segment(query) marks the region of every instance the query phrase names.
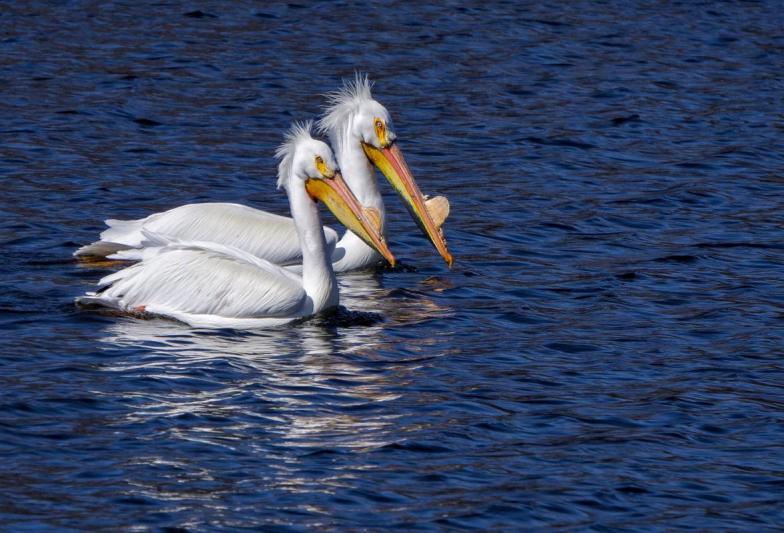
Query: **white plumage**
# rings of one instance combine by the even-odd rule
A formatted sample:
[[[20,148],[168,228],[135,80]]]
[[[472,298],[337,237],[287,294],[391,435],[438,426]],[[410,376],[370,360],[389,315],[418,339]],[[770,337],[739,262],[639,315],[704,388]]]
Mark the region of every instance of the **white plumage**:
[[[230,245],[279,265],[295,265],[302,261],[300,244],[296,241],[297,231],[291,219],[237,204],[223,203],[185,204],[165,212],[153,214],[143,219],[127,221],[106,220],[110,227],[101,234],[101,240],[78,249],[74,255],[85,257],[92,256],[139,260],[149,255],[149,243],[144,240],[142,230],[186,241],[196,240]],[[341,90],[328,94],[328,106],[319,124],[320,130],[328,135],[333,146],[343,175],[352,191],[363,206],[375,209],[379,215],[382,233],[385,232],[385,211],[373,164],[363,150],[363,144],[381,147],[385,143],[392,143],[396,138],[388,111],[371,96],[371,84],[366,76],[357,75],[353,82],[348,82]],[[335,230],[325,227],[324,232],[334,270],[340,272],[373,266],[382,260],[381,256],[349,229],[339,241]],[[438,197],[427,202],[430,215],[414,214],[415,218],[431,215],[439,227],[448,214],[448,203],[444,197]],[[380,139],[375,126],[377,120],[384,124],[384,140]],[[281,176],[287,176],[285,156],[281,163]]]
[[[106,220],[110,228],[101,233],[101,241],[87,246],[77,251],[77,255],[93,255],[110,256],[115,259],[142,260],[150,250],[151,242],[144,235],[155,234],[187,241],[214,242],[234,247],[279,265],[299,264],[302,260],[302,253],[294,221],[290,218],[232,203],[201,203],[185,205],[138,220],[126,221]],[[338,240],[338,232],[324,225],[323,229],[330,256]],[[99,250],[107,253],[91,253],[100,246]]]
[[[294,127],[278,154],[283,159],[279,167],[280,185],[287,190],[293,219],[285,219],[283,231],[292,225],[297,233],[291,242],[300,243],[303,268],[301,276],[248,252],[226,244],[182,240],[151,233],[141,224],[127,224],[125,236],[132,233],[142,242],[149,242],[150,246],[142,261],[102,279],[99,283],[99,290],[78,299],[80,304],[96,304],[128,312],[143,312],[166,316],[200,327],[256,328],[277,325],[339,305],[337,282],[329,260],[327,244],[314,196],[324,201],[342,222],[368,234],[368,238],[385,256],[394,261],[379,232],[342,180],[330,149],[326,144],[311,138],[309,124]],[[248,216],[244,208],[235,212]]]
[[[278,266],[233,248],[212,243],[171,243],[158,249],[143,261],[103,278],[98,285],[103,289],[78,299],[81,304],[97,304],[128,312],[143,312],[170,317],[197,327],[221,327],[244,328],[267,327],[288,322],[299,316],[306,316],[307,293],[303,288],[302,279]]]

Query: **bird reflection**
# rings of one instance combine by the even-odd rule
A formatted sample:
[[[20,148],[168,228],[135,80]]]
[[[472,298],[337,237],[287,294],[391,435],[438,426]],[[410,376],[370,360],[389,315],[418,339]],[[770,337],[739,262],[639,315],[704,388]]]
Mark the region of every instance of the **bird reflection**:
[[[394,423],[395,415],[371,416],[374,403],[394,401],[404,393],[409,374],[422,364],[415,361],[394,359],[398,352],[394,342],[385,332],[387,328],[447,316],[449,312],[426,298],[388,298],[390,290],[381,287],[375,273],[355,272],[341,277],[341,297],[350,314],[377,314],[374,320],[363,320],[360,326],[336,326],[329,315],[286,327],[249,332],[195,330],[176,322],[160,319],[121,318],[109,325],[103,333],[101,343],[110,349],[127,348],[132,355],[114,359],[104,370],[151,378],[168,383],[167,388],[133,391],[147,399],[128,416],[140,421],[147,417],[209,415],[234,416],[240,407],[234,400],[241,399],[242,417],[247,425],[250,419],[267,425],[285,446],[329,446],[370,448],[385,444],[386,429]],[[188,432],[207,431],[206,427],[188,427]],[[192,385],[193,380],[203,380],[204,386]]]
[[[449,280],[437,277],[430,277],[419,281],[413,289],[391,289],[380,286],[378,273],[370,271],[355,271],[342,274],[339,279],[340,287],[341,303],[350,310],[378,313],[383,317],[383,323],[379,325],[379,329],[396,326],[409,326],[436,319],[444,319],[453,315],[453,310],[437,303],[427,295],[431,292],[441,293],[454,287]]]
[[[136,434],[147,427],[157,445],[142,450],[132,461],[142,465],[189,462],[188,446],[213,447],[220,453],[244,453],[265,459],[274,471],[268,482],[286,491],[304,491],[317,483],[323,488],[327,480],[303,473],[303,458],[312,453],[373,450],[400,440],[406,426],[400,419],[408,410],[392,405],[409,401],[412,378],[430,359],[419,354],[428,350],[428,339],[407,340],[398,334],[411,324],[447,317],[452,312],[427,298],[428,284],[402,294],[399,289],[382,288],[375,273],[355,272],[341,277],[341,296],[347,317],[322,316],[281,328],[255,331],[197,330],[171,320],[118,317],[101,332],[100,343],[109,356],[102,368],[118,386],[111,393],[112,399],[126,404],[124,419],[116,422]],[[136,488],[166,497],[161,484]],[[181,487],[172,486],[172,497],[182,497]],[[337,487],[345,482],[337,478],[328,482]],[[204,477],[212,475],[205,464]]]

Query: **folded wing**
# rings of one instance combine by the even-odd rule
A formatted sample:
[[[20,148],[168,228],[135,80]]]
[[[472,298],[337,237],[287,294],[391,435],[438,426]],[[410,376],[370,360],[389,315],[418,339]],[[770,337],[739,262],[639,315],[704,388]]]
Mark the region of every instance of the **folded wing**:
[[[117,220],[106,220],[109,228],[101,233],[101,240],[78,250],[75,256],[106,256],[119,250],[125,250],[122,258],[140,260],[147,256],[143,253],[132,251],[147,246],[145,231],[185,241],[212,242],[234,247],[279,265],[287,265],[301,262],[301,250],[297,232],[292,219],[237,204],[227,203],[204,203],[184,205],[165,212],[151,215],[143,219],[127,221]],[[329,254],[333,249],[339,237],[334,230],[325,226],[324,230]]]
[[[206,316],[213,322],[226,318],[226,326],[232,326],[231,321],[276,318],[290,320],[302,315],[307,309],[307,297],[299,277],[269,262],[237,249],[211,243],[180,243],[163,246],[156,255],[104,278],[99,284],[102,288],[80,299],[80,303],[97,303],[125,311],[141,311],[173,317],[193,325],[207,325]]]

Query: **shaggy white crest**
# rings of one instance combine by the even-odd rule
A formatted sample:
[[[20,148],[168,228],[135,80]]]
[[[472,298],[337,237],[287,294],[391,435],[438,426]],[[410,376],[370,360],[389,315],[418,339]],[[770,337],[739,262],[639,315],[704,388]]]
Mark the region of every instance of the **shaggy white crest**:
[[[301,141],[308,139],[312,139],[313,121],[309,121],[303,122],[295,122],[284,137],[284,141],[276,150],[275,157],[279,159],[277,186],[279,190],[285,183],[291,173],[297,144]]]
[[[372,100],[372,96],[371,91],[373,84],[368,78],[367,74],[362,74],[357,72],[353,81],[345,79],[343,88],[326,94],[327,104],[324,116],[319,120],[318,125],[319,132],[324,133],[330,130],[338,128],[346,124],[346,119],[363,101]]]

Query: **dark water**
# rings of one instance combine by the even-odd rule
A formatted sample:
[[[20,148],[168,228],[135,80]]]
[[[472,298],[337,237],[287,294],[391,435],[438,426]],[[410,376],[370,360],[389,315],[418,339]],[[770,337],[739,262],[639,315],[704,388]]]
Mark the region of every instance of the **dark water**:
[[[414,3],[162,3],[75,1],[7,3],[0,13],[0,140],[2,279],[0,306],[0,530],[264,530],[655,529],[771,529],[784,522],[784,281],[784,104],[784,11],[780,2],[583,2],[548,7],[512,2],[419,6]],[[336,87],[357,68],[377,80],[375,94],[394,114],[403,149],[424,191],[449,195],[453,210],[446,233],[457,262],[450,272],[429,247],[386,185],[394,252],[413,268],[343,276],[345,307],[382,316],[343,313],[275,331],[251,333],[195,331],[173,322],[105,316],[76,310],[71,302],[106,272],[83,268],[69,260],[72,250],[96,237],[106,217],[134,218],[192,201],[237,201],[284,213],[287,199],[275,188],[273,150],[289,122],[318,114],[321,94]]]

